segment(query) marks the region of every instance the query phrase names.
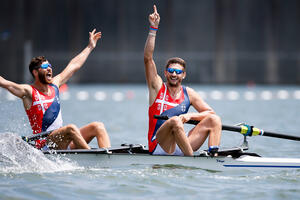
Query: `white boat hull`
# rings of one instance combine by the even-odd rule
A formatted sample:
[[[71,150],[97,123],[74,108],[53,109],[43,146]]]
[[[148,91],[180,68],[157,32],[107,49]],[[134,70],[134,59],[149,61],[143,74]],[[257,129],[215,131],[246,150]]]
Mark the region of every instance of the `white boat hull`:
[[[86,150],[72,151],[74,150],[58,151],[55,153],[44,152],[49,158],[58,156],[64,159],[68,159],[77,163],[79,166],[95,168],[107,168],[124,167],[132,165],[147,165],[152,166],[163,165],[161,166],[168,165],[183,166],[215,171],[224,171],[240,169],[290,169],[300,169],[300,159],[296,158],[292,159],[286,158],[265,158],[257,156],[249,155],[243,153],[239,156],[234,158],[237,154],[227,155],[226,156],[210,157],[202,154],[193,156],[177,156],[155,155],[150,155],[144,152],[122,152],[106,151],[102,149]]]
[[[147,155],[116,154],[112,155],[104,154],[91,154],[87,155],[73,154],[61,154],[60,157],[69,159],[76,162],[79,166],[96,168],[100,167],[103,168],[123,167],[133,165],[147,165],[151,166],[162,165],[160,166],[169,165],[191,167],[209,170],[218,171],[222,171],[233,170],[238,168],[249,169],[265,168],[280,169],[300,169],[300,159],[269,158],[265,158],[250,156],[246,155],[239,158],[235,159],[229,156],[227,157],[219,157],[215,158],[207,157],[165,156]],[[53,155],[47,155],[50,156],[55,156]]]

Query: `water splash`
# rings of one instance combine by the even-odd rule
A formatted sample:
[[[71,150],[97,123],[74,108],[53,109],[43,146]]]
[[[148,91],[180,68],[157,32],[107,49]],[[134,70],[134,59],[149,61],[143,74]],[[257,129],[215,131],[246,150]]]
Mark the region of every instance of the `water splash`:
[[[0,133],[0,173],[48,173],[60,171],[64,171],[75,170],[80,168],[75,163],[65,159],[59,158],[55,158],[49,159],[41,152],[22,140],[18,135],[11,133]]]

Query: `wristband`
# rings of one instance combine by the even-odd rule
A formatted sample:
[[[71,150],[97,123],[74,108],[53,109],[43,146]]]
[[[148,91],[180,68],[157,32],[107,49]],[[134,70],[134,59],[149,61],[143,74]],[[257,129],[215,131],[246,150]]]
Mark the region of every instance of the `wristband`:
[[[154,37],[156,36],[156,34],[151,32],[149,32],[149,36],[150,35]]]
[[[158,28],[151,26],[150,25],[150,30],[152,30],[157,31],[158,29]]]

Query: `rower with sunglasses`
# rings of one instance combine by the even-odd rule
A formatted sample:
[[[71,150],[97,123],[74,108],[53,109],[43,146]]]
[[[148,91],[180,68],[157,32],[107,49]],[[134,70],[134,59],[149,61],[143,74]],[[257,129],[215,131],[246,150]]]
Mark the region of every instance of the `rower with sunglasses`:
[[[148,143],[149,147],[149,152],[154,155],[183,155],[190,156],[201,147],[207,137],[209,137],[208,144],[209,152],[212,156],[216,156],[219,147],[221,135],[221,121],[220,117],[216,115],[212,108],[203,100],[197,92],[191,88],[180,85],[186,76],[186,64],[184,60],[177,57],[169,59],[165,67],[164,75],[166,79],[165,84],[162,79],[158,74],[156,66],[153,58],[153,54],[155,45],[155,40],[160,20],[161,19],[154,4],[154,12],[149,15],[150,28],[144,50],[144,60],[146,77],[149,93],[149,109],[148,113],[149,117]],[[201,121],[186,134],[184,128],[184,123],[190,120],[196,120]],[[165,115],[171,118],[166,121],[155,119],[153,115]],[[187,113],[191,104],[197,112],[191,113]]]
[[[6,80],[0,76],[0,86],[6,89],[14,95],[22,99],[24,107],[28,117],[34,134],[46,131],[52,131],[50,135],[45,139],[36,140],[35,144],[37,148],[45,150],[52,149],[90,149],[88,144],[92,139],[96,137],[100,148],[105,148],[110,147],[110,139],[103,124],[99,122],[93,122],[79,129],[75,125],[71,124],[63,127],[63,123],[61,113],[59,97],[59,87],[68,81],[74,73],[81,68],[91,52],[96,46],[97,42],[101,37],[101,32],[96,32],[95,28],[93,31],[89,33],[89,44],[83,51],[73,58],[62,72],[54,77],[52,72],[53,67],[44,56],[33,57],[29,66],[29,70],[34,79],[34,83],[32,85],[24,84],[19,84]]]

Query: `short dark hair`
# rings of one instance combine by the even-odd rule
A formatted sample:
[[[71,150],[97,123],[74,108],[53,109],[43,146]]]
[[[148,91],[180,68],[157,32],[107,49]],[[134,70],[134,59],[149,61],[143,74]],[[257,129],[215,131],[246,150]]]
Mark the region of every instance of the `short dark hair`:
[[[29,65],[29,70],[33,77],[34,77],[33,72],[34,69],[38,69],[43,62],[47,61],[45,57],[43,56],[39,56],[32,58],[32,59]]]
[[[184,60],[178,57],[174,57],[169,59],[168,60],[166,64],[165,69],[166,69],[172,64],[177,63],[183,66],[184,70],[186,68],[186,64]]]

